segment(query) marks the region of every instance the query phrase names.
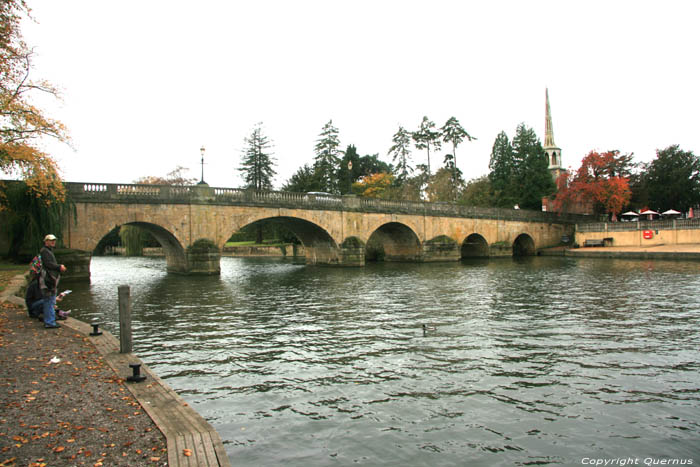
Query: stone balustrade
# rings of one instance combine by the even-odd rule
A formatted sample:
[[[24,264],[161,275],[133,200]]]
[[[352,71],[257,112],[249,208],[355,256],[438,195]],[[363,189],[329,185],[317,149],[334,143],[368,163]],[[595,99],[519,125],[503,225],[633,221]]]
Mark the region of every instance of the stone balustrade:
[[[332,195],[275,191],[260,191],[236,188],[223,188],[203,186],[182,186],[81,183],[67,182],[66,186],[70,199],[75,202],[88,201],[94,203],[162,203],[167,204],[178,203],[253,206],[280,207],[295,209],[316,209],[342,211],[428,215],[433,216],[492,219],[533,222],[548,222],[569,224],[589,222],[592,217],[579,215],[514,209],[486,208],[460,205],[451,203],[437,203],[391,200],[357,197],[353,195],[336,196]]]

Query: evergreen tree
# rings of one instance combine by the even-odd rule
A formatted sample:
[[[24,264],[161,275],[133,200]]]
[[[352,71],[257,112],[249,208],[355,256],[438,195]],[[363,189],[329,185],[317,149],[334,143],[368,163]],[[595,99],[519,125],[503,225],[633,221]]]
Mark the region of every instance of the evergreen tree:
[[[392,139],[393,144],[387,154],[392,156],[392,161],[394,165],[394,173],[396,177],[396,184],[401,185],[408,179],[413,171],[413,169],[410,165],[411,157],[411,152],[410,148],[411,140],[411,134],[400,125],[398,130],[394,135]]]
[[[301,193],[322,191],[320,179],[314,168],[306,164],[299,168],[282,187],[282,191]]]
[[[514,160],[516,168],[515,172],[517,184],[517,197],[520,207],[526,209],[540,210],[542,205],[542,198],[554,194],[556,186],[548,169],[548,162],[540,141],[532,128],[527,127],[523,122],[516,128],[516,133],[512,143]]]
[[[340,144],[338,133],[338,129],[334,127],[331,119],[324,126],[315,146],[315,150],[314,169],[319,179],[321,187],[319,190],[335,194],[339,192],[338,181],[338,173],[340,166],[339,148]]]
[[[453,181],[458,179],[456,172],[457,168],[456,147],[463,142],[465,138],[469,141],[476,140],[477,138],[470,136],[455,117],[450,117],[443,127],[441,128],[442,140],[446,143],[452,143],[453,151],[452,150],[453,170]]]
[[[355,146],[351,144],[349,144],[343,154],[343,157],[340,163],[338,172],[339,186],[339,190],[340,194],[347,194],[352,192],[352,184],[356,182],[362,175],[360,168],[360,157]]]
[[[490,170],[489,177],[495,205],[499,207],[511,207],[517,203],[517,195],[514,187],[514,183],[516,175],[516,163],[514,158],[512,146],[506,133],[503,131],[497,135],[493,146],[489,166]]]
[[[415,142],[416,148],[420,150],[426,149],[427,153],[427,174],[429,178],[431,174],[430,157],[430,149],[432,145],[434,150],[439,150],[441,147],[440,133],[434,130],[435,126],[435,123],[429,120],[427,116],[424,116],[420,126],[419,130],[413,133],[412,137]]]
[[[450,182],[452,186],[451,191],[453,197],[449,199],[440,199],[440,201],[456,201],[461,194],[465,184],[461,170],[456,167],[454,156],[451,154],[446,154],[444,158],[444,168],[449,174]]]
[[[686,211],[692,206],[697,206],[700,201],[700,159],[690,151],[682,151],[678,145],[673,145],[661,150],[657,150],[657,157],[647,167],[645,179],[650,201],[655,209],[675,209],[681,211]]]
[[[263,134],[261,129],[262,123],[259,123],[253,130],[250,136],[244,139],[245,147],[243,151],[241,165],[238,170],[244,174],[245,187],[257,190],[272,190],[272,179],[276,173],[273,167],[274,159],[269,151],[271,144],[270,140]]]

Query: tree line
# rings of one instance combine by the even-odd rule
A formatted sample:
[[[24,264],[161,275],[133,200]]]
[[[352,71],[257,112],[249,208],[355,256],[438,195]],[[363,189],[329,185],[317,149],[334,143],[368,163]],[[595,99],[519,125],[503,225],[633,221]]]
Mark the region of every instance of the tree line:
[[[352,193],[380,198],[440,201],[456,201],[459,187],[464,185],[463,175],[457,166],[456,157],[457,148],[462,142],[476,139],[463,128],[457,118],[451,116],[440,129],[426,116],[415,131],[408,131],[401,124],[392,138],[392,144],[387,153],[391,160],[390,164],[381,160],[378,154],[359,155],[356,145],[350,144],[342,150],[338,130],[331,119],[324,125],[315,143],[313,162],[302,165],[284,184],[281,190],[299,192],[322,192],[339,195]],[[262,124],[258,124],[244,141],[245,145],[239,169],[245,179],[245,188],[270,189],[275,172],[270,140],[262,134]],[[431,156],[444,144],[451,144],[452,152],[444,156],[443,164],[434,175],[431,164]],[[413,148],[426,152],[426,163],[413,165]]]

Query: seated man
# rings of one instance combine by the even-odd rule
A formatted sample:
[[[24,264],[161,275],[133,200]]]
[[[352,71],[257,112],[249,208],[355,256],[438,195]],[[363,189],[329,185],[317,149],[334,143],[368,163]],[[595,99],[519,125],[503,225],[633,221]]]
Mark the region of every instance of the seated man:
[[[29,316],[43,322],[43,310],[44,302],[46,299],[41,292],[37,278],[29,283],[25,296],[25,301]],[[65,320],[68,312],[64,312],[55,307],[54,306],[57,320]],[[66,293],[61,293],[56,297],[56,302],[60,302]]]
[[[44,298],[39,287],[38,280],[36,279],[29,282],[25,296],[25,301],[30,318],[35,318],[42,319],[39,317],[43,314]]]

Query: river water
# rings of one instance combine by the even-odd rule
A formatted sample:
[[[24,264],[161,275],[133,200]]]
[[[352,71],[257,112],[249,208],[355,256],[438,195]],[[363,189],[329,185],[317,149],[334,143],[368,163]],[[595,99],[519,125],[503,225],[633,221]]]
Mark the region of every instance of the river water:
[[[95,257],[90,284],[64,284],[75,292],[63,302],[75,318],[100,321],[118,336],[117,285],[132,286],[134,352],[216,428],[234,465],[257,466],[395,465],[416,466],[578,465],[597,459],[637,459],[639,463],[671,459],[700,461],[700,263],[556,258],[501,259],[439,264],[369,264],[363,268],[310,267],[274,259],[221,258],[221,277],[188,277],[166,274],[164,259]]]

